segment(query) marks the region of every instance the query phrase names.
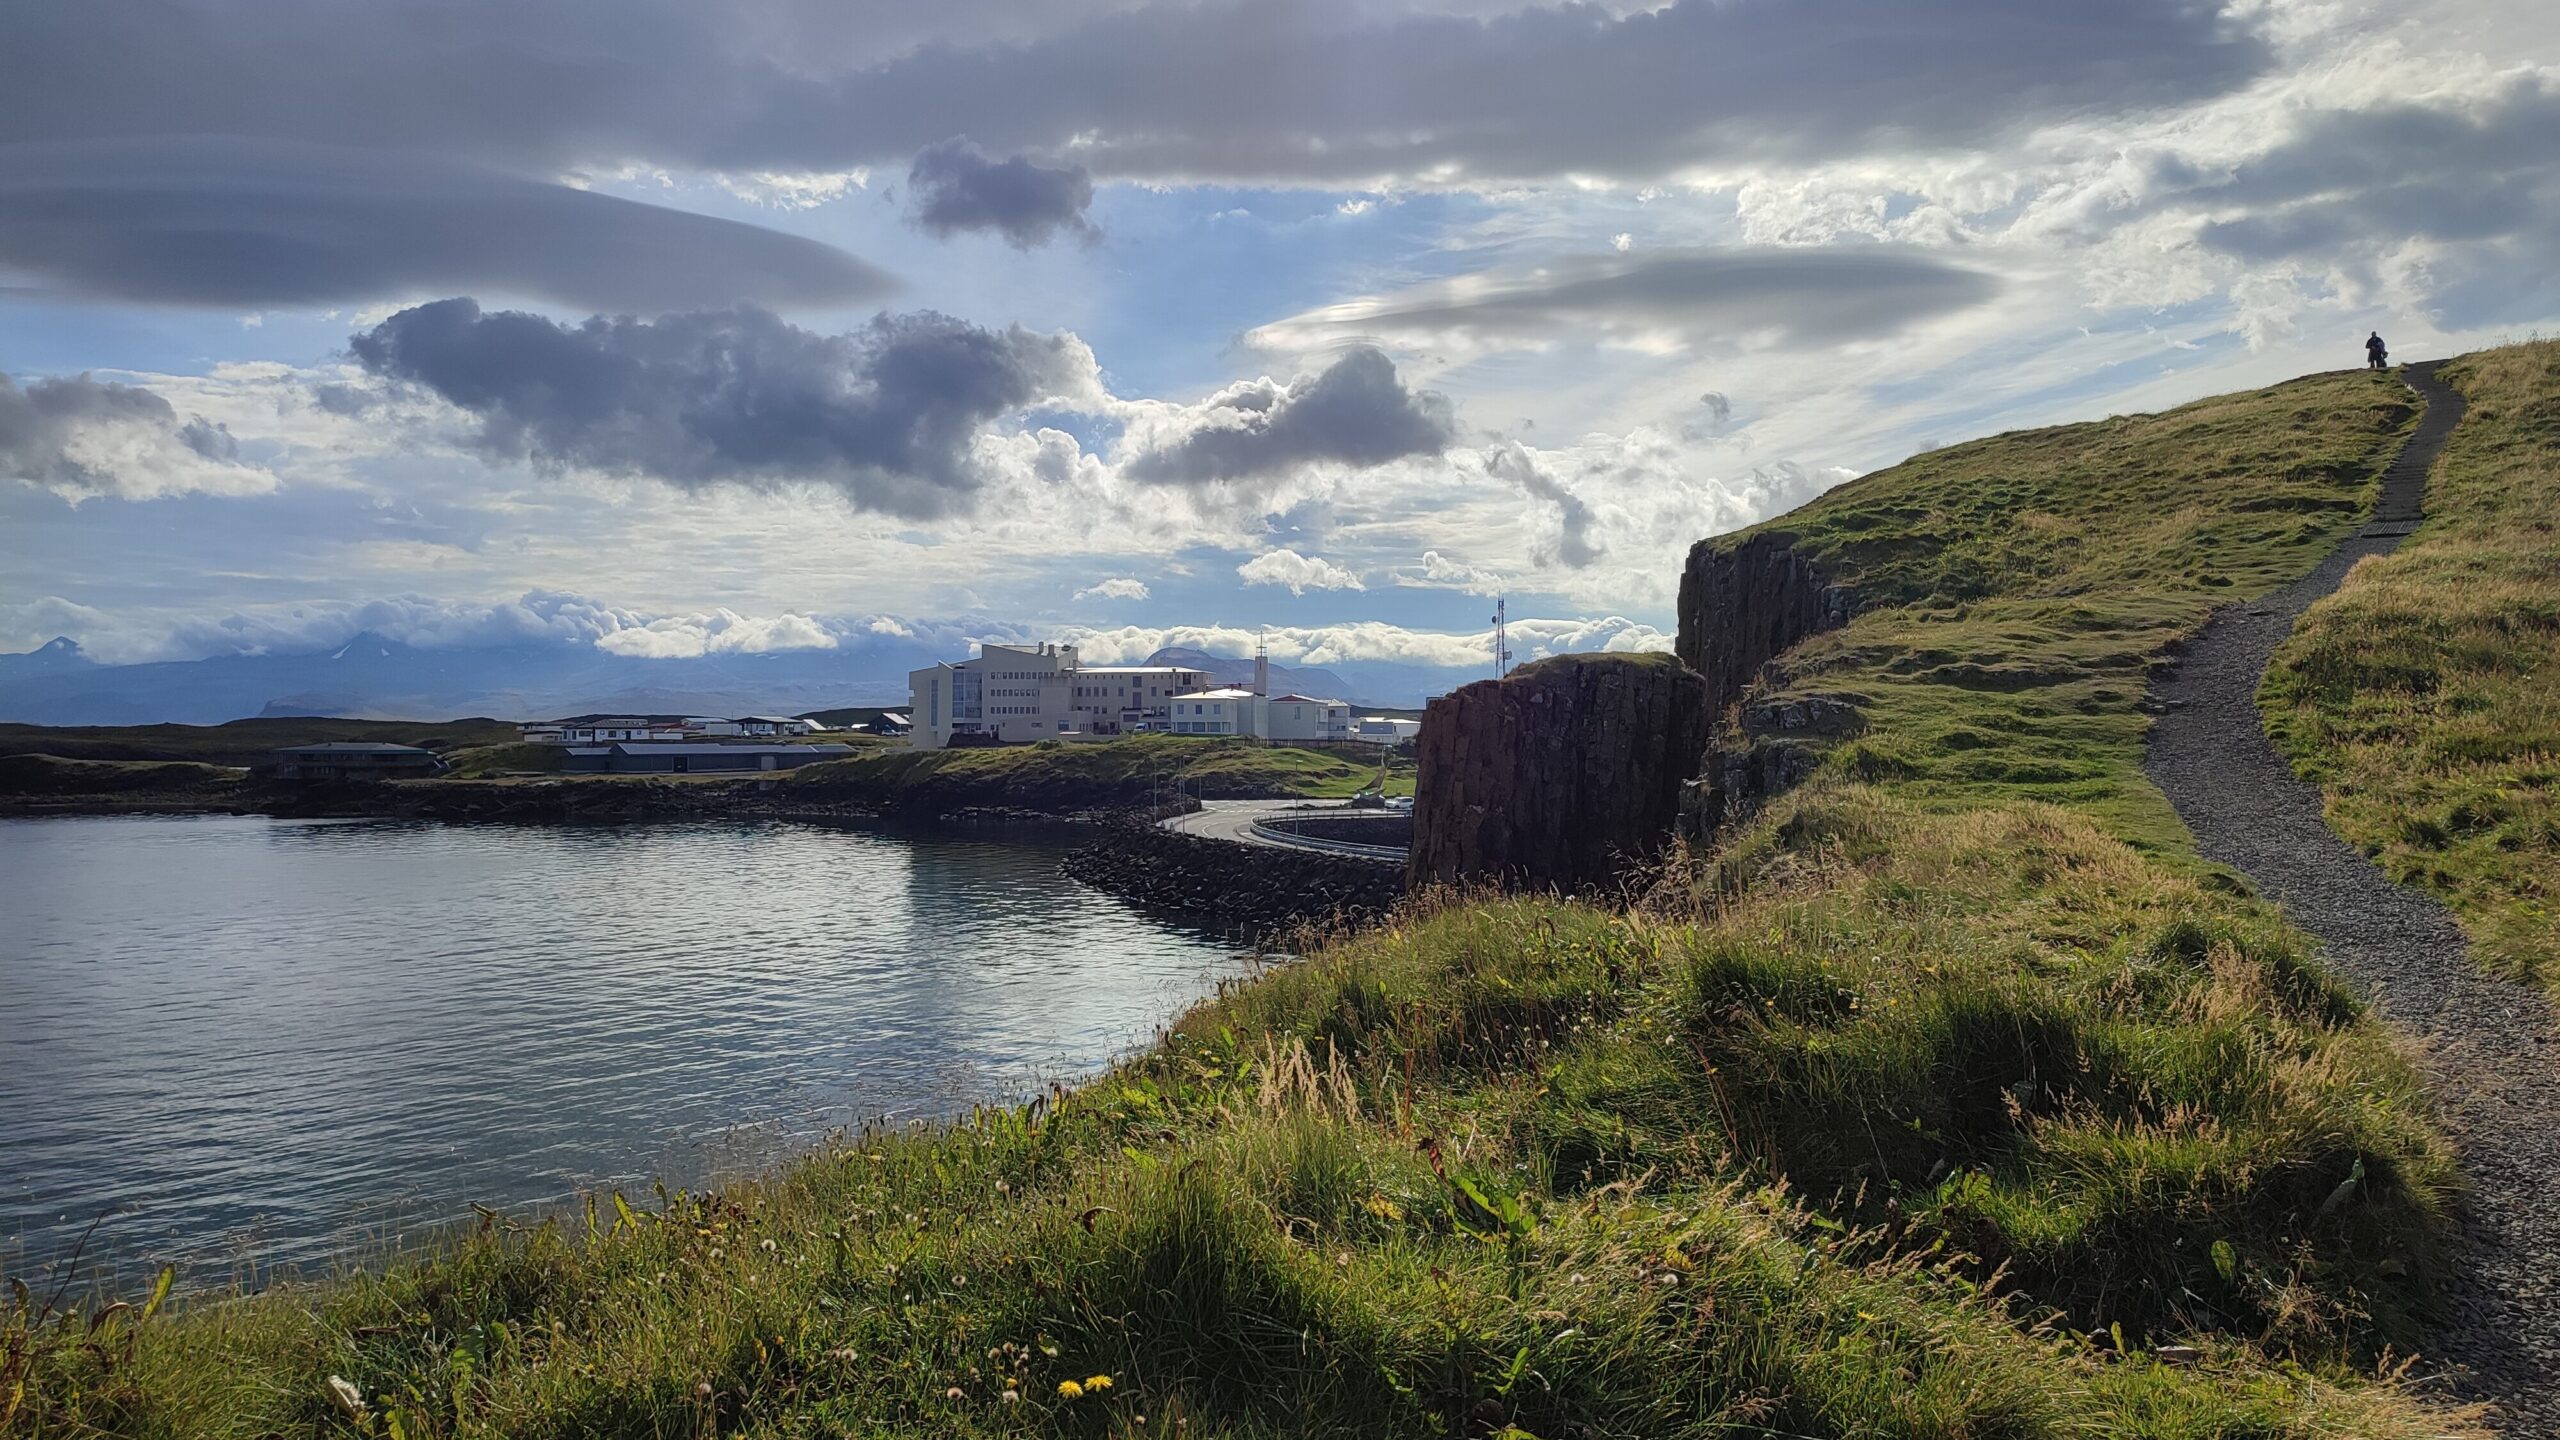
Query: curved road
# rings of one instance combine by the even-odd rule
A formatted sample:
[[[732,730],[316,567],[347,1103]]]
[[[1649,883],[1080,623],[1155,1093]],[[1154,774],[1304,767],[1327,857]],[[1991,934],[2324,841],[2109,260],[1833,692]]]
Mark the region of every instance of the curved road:
[[[1401,863],[1386,856],[1345,852],[1323,844],[1299,842],[1254,828],[1257,822],[1298,813],[1355,814],[1344,806],[1312,804],[1303,800],[1205,800],[1200,811],[1173,816],[1161,822],[1164,828],[1203,837],[1272,848],[1296,849],[1356,859],[1371,859],[1383,863]]]
[[[2301,581],[2260,599],[2223,608],[2150,695],[2158,712],[2145,766],[2195,834],[2204,856],[2239,869],[2323,945],[2327,963],[2362,987],[2387,1019],[2411,1038],[2462,1156],[2471,1188],[2434,1360],[2458,1394],[2493,1403],[2507,1435],[2560,1436],[2560,1053],[2550,1005],[2539,991],[2493,978],[2475,967],[2459,927],[2434,898],[2393,884],[2325,822],[2319,791],[2296,778],[2265,735],[2254,697],[2271,656],[2307,605],[2335,590],[2354,561],[2394,550],[2420,519],[2428,471],[2465,406],[2429,363],[2407,367],[2403,376],[2427,403],[2421,425],[2388,470],[2373,519]]]

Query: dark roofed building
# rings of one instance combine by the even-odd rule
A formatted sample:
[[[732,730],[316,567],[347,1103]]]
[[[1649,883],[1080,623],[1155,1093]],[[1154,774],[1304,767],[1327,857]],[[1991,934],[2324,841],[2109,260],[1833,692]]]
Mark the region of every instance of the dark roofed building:
[[[601,746],[570,746],[563,769],[574,772],[687,774],[783,770],[818,761],[846,758],[853,750],[842,744],[770,744],[699,742],[630,742]]]
[[[443,772],[446,763],[432,751],[412,746],[357,742],[332,742],[276,749],[273,756],[279,779],[308,781],[375,780],[429,776]]]

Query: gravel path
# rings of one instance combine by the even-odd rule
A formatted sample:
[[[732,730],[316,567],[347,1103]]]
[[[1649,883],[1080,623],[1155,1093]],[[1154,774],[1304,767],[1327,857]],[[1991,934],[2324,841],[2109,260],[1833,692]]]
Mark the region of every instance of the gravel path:
[[[2432,361],[2402,372],[2427,403],[2421,425],[2387,473],[2373,520],[2302,580],[2265,598],[2224,607],[2150,693],[2157,719],[2145,763],[2210,858],[2241,870],[2323,944],[2327,962],[2370,994],[2385,1017],[2413,1040],[2462,1155],[2472,1189],[2447,1319],[2430,1360],[2457,1395],[2494,1402],[2505,1434],[2560,1437],[2560,1051],[2550,1006],[2538,991],[2491,978],[2474,967],[2458,925],[2435,899],[2395,884],[2326,826],[2317,789],[2298,781],[2265,736],[2254,695],[2273,651],[2309,604],[2334,590],[2355,560],[2394,550],[2418,520],[2428,469],[2464,409],[2461,397],[2437,379]]]

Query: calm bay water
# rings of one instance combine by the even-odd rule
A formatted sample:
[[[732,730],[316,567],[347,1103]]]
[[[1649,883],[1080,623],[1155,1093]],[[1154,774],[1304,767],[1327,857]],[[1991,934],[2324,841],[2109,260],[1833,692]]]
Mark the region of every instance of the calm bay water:
[[[1246,963],[1238,951],[1155,921],[1058,876],[1055,848],[777,824],[556,828],[156,817],[0,821],[0,1271],[48,1277],[99,1215],[78,1286],[176,1261],[191,1284],[328,1268],[469,1215],[471,1201],[513,1211],[561,1205],[599,1185],[695,1184],[841,1126],[946,1113],[1100,1066]]]

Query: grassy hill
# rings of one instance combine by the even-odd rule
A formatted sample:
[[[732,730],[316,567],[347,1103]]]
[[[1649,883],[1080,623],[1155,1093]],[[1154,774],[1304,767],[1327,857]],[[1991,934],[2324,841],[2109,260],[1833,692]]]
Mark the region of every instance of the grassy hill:
[[[1754,534],[1778,533],[1856,592],[1862,610],[1848,626],[1800,646],[1783,664],[1792,691],[1852,695],[1869,719],[1867,735],[1831,749],[1832,773],[1892,783],[1901,795],[1954,808],[2019,797],[2080,808],[2146,848],[2169,851],[2185,844],[2183,827],[2140,771],[2147,670],[2166,645],[2198,629],[2215,605],[2265,592],[2306,571],[2371,508],[2378,477],[2415,415],[2407,389],[2387,377],[2345,371],[2153,413],[2012,434],[1946,447],[1844,485],[1792,513],[1716,542],[1729,547]]]
[[[865,803],[896,804],[944,810],[981,806],[1066,811],[1115,805],[1133,805],[1180,793],[1204,798],[1286,796],[1341,797],[1375,783],[1380,772],[1374,751],[1361,747],[1307,748],[1269,745],[1243,738],[1136,735],[1108,741],[1054,742],[980,749],[886,749],[882,753],[811,765],[794,773],[793,783],[836,790]],[[1390,790],[1411,793],[1410,762],[1390,775]]]
[[[2261,698],[2272,731],[2304,777],[2324,784],[2331,822],[2402,881],[2425,886],[2446,897],[2475,939],[2475,955],[2502,973],[2560,985],[2560,711],[2560,345],[2546,341],[2469,356],[2444,372],[2470,405],[2430,480],[2426,526],[2395,554],[2359,563],[2338,593],[2314,606],[2278,655]]]
[[[235,767],[264,763],[278,747],[333,742],[361,742],[412,745],[443,752],[474,746],[509,744],[518,740],[518,726],[481,717],[440,722],[367,721],[324,718],[255,718],[208,726],[170,724],[110,727],[54,727],[0,723],[0,756],[34,754],[93,760],[188,761]]]
[[[2457,1178],[2404,1055],[2274,914],[2199,864],[2138,766],[2145,667],[2213,604],[2303,571],[2354,517],[2407,415],[2403,394],[2363,376],[2326,376],[2168,412],[1961,445],[1867,478],[1780,522],[1858,583],[1870,609],[1790,662],[1790,685],[1861,694],[1869,725],[1718,853],[1675,865],[1629,906],[1435,894],[1198,1006],[1149,1050],[1085,1086],[939,1128],[857,1136],[713,1196],[598,1197],[584,1216],[489,1224],[384,1271],[157,1314],[0,1310],[0,1360],[26,1382],[10,1426],[27,1435],[1386,1437],[2355,1440],[2481,1433],[2402,1384],[2385,1348],[2419,1342]],[[806,770],[810,783],[1142,786],[1179,773],[1347,784],[1324,757],[1161,737],[1109,746],[896,754]]]

